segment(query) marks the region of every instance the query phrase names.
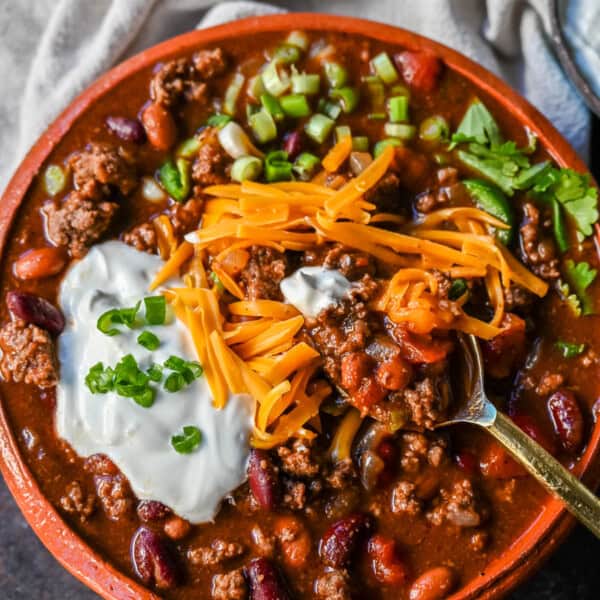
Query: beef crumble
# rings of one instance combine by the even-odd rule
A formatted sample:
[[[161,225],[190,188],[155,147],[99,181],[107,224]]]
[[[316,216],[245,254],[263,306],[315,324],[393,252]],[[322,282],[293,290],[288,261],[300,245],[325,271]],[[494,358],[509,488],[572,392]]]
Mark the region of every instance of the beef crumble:
[[[556,250],[554,242],[550,236],[545,234],[540,211],[536,206],[529,202],[523,205],[524,221],[520,228],[521,248],[524,262],[538,275],[545,280],[552,280],[557,279],[560,275],[558,268],[559,262],[556,256]]]
[[[249,249],[250,257],[245,267],[240,274],[240,279],[244,286],[249,300],[263,299],[282,300],[282,296],[279,285],[286,275],[288,270],[288,260],[285,254],[268,247],[258,246],[251,246]]]

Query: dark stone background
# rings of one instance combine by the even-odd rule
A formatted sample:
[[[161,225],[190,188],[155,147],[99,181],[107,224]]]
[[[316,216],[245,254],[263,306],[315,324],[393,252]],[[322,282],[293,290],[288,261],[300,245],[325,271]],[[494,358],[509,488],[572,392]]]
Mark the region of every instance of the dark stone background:
[[[39,600],[92,600],[99,597],[77,581],[61,567],[43,546],[25,522],[6,487],[0,478],[0,600],[20,600],[32,598]],[[597,600],[600,596],[600,569],[598,559],[600,555],[600,541],[579,525],[559,549],[547,562],[544,567],[517,590],[509,596],[510,600]],[[600,151],[593,150],[600,147],[600,120],[595,120],[593,124],[592,140],[592,170],[597,180],[600,181]]]

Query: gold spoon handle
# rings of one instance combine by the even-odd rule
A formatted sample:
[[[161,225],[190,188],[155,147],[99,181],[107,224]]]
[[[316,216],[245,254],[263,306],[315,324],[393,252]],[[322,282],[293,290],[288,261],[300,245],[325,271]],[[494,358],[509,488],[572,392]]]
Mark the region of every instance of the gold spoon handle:
[[[525,433],[506,416],[498,412],[495,421],[486,427],[493,436],[508,449],[513,456],[545,487],[563,501],[570,512],[600,539],[600,500],[582,483],[545,450]]]

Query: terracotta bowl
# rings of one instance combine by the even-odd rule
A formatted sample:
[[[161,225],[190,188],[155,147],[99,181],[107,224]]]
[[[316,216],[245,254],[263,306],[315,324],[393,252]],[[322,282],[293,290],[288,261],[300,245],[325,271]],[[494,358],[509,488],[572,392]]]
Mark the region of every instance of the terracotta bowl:
[[[199,46],[212,45],[239,37],[269,32],[288,31],[292,29],[327,30],[365,36],[390,44],[397,44],[410,49],[428,49],[442,58],[448,66],[458,72],[534,132],[559,165],[583,172],[587,167],[553,126],[532,106],[502,81],[474,62],[453,50],[409,31],[364,20],[317,14],[292,14],[247,19],[205,30],[192,32],[169,40],[145,51],[121,64],[104,75],[76,99],[56,120],[38,140],[18,169],[7,188],[0,204],[0,250],[4,249],[13,219],[21,204],[33,179],[50,153],[76,121],[113,90],[115,86],[151,65],[175,53],[191,51]],[[42,494],[19,452],[15,437],[8,424],[4,407],[0,405],[0,469],[24,516],[47,548],[67,570],[103,597],[113,599],[149,599],[157,596],[117,570],[70,529],[58,513]],[[454,594],[451,599],[500,598],[541,564],[565,537],[573,524],[573,520],[558,501],[549,498],[541,509],[538,517],[502,556],[490,563],[483,573]],[[600,481],[600,470],[595,459],[598,451],[600,436],[600,425],[596,425],[587,449],[578,466],[579,472],[591,487]]]

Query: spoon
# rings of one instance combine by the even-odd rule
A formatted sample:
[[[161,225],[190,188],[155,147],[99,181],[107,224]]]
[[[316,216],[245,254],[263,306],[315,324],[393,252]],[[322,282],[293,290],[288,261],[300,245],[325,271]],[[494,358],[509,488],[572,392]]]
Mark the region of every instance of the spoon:
[[[483,427],[491,434],[549,491],[561,500],[572,514],[600,539],[600,500],[582,483],[550,454],[502,413],[498,411],[486,395],[484,387],[482,356],[477,339],[472,335],[459,335],[459,340],[463,350],[464,362],[463,370],[464,382],[463,396],[466,400],[449,419],[435,426],[439,427],[460,423],[469,423]]]

